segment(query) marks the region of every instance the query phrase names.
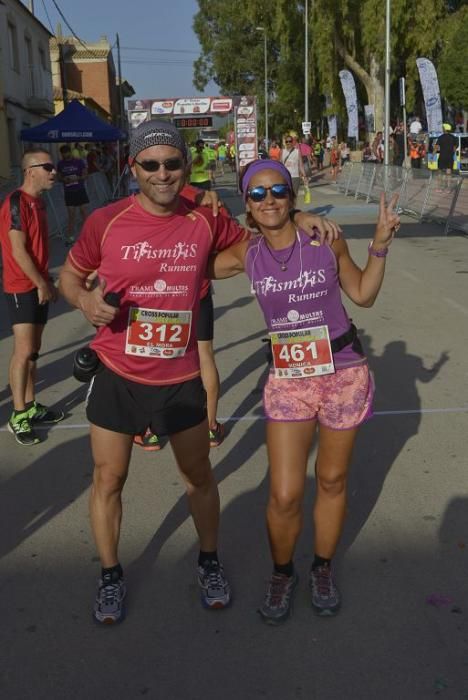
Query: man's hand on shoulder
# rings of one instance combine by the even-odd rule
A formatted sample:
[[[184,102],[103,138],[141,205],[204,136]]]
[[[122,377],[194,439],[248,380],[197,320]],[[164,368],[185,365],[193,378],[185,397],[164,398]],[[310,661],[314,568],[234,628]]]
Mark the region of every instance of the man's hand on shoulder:
[[[331,245],[335,240],[339,239],[342,233],[342,229],[337,223],[322,216],[296,210],[294,213],[294,222],[306,233],[311,236],[316,234],[318,230],[320,243]]]

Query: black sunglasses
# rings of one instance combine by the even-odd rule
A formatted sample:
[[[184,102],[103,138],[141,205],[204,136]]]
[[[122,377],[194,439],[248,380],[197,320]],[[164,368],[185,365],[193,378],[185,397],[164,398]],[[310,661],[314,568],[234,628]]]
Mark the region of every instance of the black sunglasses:
[[[287,139],[286,138],[285,143],[292,143],[292,139]]]
[[[184,168],[184,161],[180,158],[170,158],[161,162],[154,160],[147,160],[140,162],[135,159],[134,163],[135,162],[147,172],[157,172],[160,168],[162,164],[166,170],[171,171],[175,171],[180,170]]]
[[[28,166],[29,167],[24,170],[26,170],[30,168],[35,168],[40,167],[47,171],[47,172],[51,172],[56,169],[55,168],[54,164],[50,162],[47,162],[43,163],[35,164]]]
[[[283,199],[287,198],[290,194],[290,189],[288,185],[281,183],[277,183],[279,184],[274,184],[270,187],[258,186],[248,190],[246,196],[255,202],[262,202],[266,197],[269,190],[275,199]]]

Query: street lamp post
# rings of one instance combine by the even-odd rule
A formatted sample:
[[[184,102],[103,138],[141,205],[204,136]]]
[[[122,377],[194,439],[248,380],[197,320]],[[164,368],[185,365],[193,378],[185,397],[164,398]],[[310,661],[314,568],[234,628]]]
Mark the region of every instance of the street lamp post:
[[[384,163],[387,167],[389,164],[389,146],[390,124],[390,77],[391,63],[390,40],[391,12],[391,0],[386,0],[386,16],[385,67],[385,105],[384,128]]]
[[[256,27],[257,31],[263,32],[264,44],[264,97],[265,131],[265,148],[268,154],[269,135],[268,130],[268,76],[267,53],[267,33],[265,27],[260,26]]]
[[[305,53],[304,58],[305,62],[304,67],[304,95],[305,113],[305,117],[304,121],[307,122],[309,121],[309,98],[308,91],[309,93],[308,82],[308,0],[305,0],[305,17],[304,15],[305,23]]]

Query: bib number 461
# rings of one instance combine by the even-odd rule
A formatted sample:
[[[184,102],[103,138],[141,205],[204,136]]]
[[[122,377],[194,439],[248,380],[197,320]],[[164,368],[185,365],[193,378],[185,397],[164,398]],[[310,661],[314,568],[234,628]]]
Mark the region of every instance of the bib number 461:
[[[284,344],[279,353],[279,358],[288,364],[291,362],[303,362],[306,358],[307,353],[311,353],[312,359],[317,359],[318,357],[317,347],[315,342],[311,341],[305,348],[303,344],[297,343],[289,345],[290,344]]]

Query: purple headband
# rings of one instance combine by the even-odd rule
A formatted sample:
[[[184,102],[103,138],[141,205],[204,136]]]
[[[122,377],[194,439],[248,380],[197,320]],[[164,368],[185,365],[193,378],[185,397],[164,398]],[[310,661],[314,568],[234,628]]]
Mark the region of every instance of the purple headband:
[[[244,203],[247,198],[247,194],[249,183],[253,176],[264,170],[274,170],[281,174],[286,181],[291,191],[293,191],[291,176],[286,167],[281,163],[274,160],[257,160],[249,164],[245,173],[242,179],[242,186]]]

